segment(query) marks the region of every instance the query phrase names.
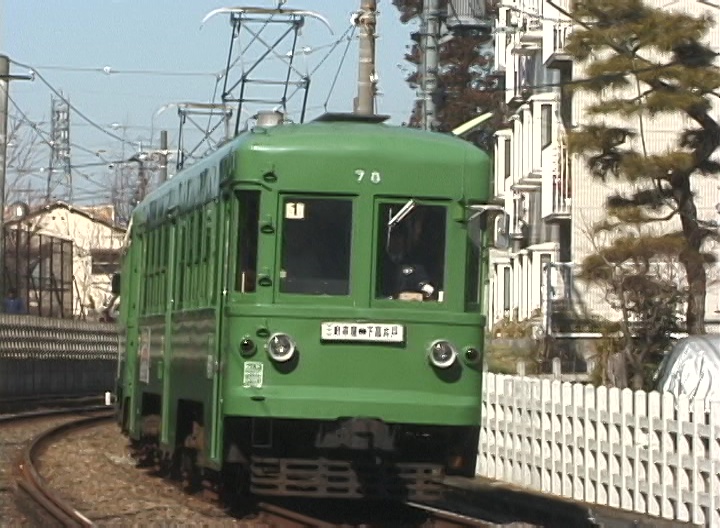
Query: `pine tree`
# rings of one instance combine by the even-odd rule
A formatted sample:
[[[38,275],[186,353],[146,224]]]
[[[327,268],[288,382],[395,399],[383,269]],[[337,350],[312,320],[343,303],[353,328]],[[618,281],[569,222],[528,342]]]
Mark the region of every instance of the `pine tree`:
[[[503,95],[496,90],[496,81],[490,74],[493,66],[492,45],[492,37],[490,33],[476,30],[457,35],[440,46],[439,59],[438,88],[435,100],[440,132],[449,132],[457,126],[482,113],[498,110]],[[423,0],[393,0],[393,4],[400,12],[400,20],[404,23],[414,20],[419,20],[422,14]],[[492,134],[501,120],[499,111],[497,119],[468,139],[488,150],[492,148]],[[421,63],[421,49],[419,43],[413,43],[405,57],[407,61],[416,66]],[[417,101],[409,120],[409,126],[419,127],[421,123],[420,102]],[[419,88],[420,80],[417,72],[413,72],[405,79],[414,90]],[[444,11],[448,8],[448,0],[441,0],[440,5]]]
[[[633,185],[633,191],[615,193],[608,198],[607,205],[612,215],[623,221],[664,227],[665,234],[644,233],[646,243],[630,245],[628,249],[640,252],[655,251],[662,255],[665,248],[675,253],[684,270],[688,291],[685,326],[690,334],[705,334],[705,307],[708,265],[714,262],[713,256],[703,250],[704,243],[716,236],[716,227],[699,218],[693,189],[693,180],[699,176],[716,176],[720,171],[720,164],[710,159],[720,144],[720,127],[711,114],[712,97],[719,97],[720,71],[714,64],[716,54],[704,42],[713,22],[709,17],[694,17],[688,14],[649,7],[640,0],[575,0],[571,17],[577,26],[565,48],[577,60],[586,64],[584,82],[580,82],[573,88],[594,93],[598,99],[596,103],[585,109],[584,121],[589,117],[592,121],[569,135],[570,150],[582,154],[593,176],[604,181],[613,178]],[[678,115],[678,122],[687,121],[693,123],[687,130],[679,131],[674,147],[658,153],[645,153],[642,126],[630,126],[630,121],[642,123],[662,114]],[[679,224],[679,231],[668,233],[670,226]],[[629,126],[615,126],[609,123],[618,121]]]

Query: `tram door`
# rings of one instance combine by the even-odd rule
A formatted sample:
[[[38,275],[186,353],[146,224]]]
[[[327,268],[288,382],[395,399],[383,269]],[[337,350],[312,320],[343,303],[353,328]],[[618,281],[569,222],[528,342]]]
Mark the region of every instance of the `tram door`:
[[[213,246],[215,250],[211,253],[216,257],[213,268],[215,280],[214,287],[216,308],[214,333],[211,340],[207,366],[207,376],[212,379],[212,401],[206,403],[208,410],[209,423],[206,423],[206,429],[209,433],[209,448],[208,457],[215,464],[220,464],[222,449],[221,441],[222,407],[222,381],[224,314],[228,288],[229,274],[229,261],[231,250],[229,241],[232,237],[232,230],[234,211],[232,195],[228,193],[223,195],[221,200],[214,209],[214,219],[215,225]]]

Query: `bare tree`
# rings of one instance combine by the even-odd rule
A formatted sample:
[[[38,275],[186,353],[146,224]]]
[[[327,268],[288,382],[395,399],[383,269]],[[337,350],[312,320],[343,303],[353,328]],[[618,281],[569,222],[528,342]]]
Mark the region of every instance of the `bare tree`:
[[[153,190],[159,185],[158,177],[159,165],[156,159],[151,156],[141,162],[123,163],[113,166],[114,174],[110,191],[110,201],[115,208],[117,225],[127,226],[134,209]]]
[[[37,203],[42,195],[41,187],[33,179],[41,176],[39,169],[43,153],[40,137],[33,129],[33,125],[22,119],[10,118],[8,128],[7,169],[7,175],[5,191],[5,204],[10,204],[16,201],[21,201],[30,205]],[[37,192],[32,191],[37,188]]]
[[[613,214],[611,209],[607,218],[589,229],[587,233],[595,251],[582,261],[578,275],[580,279],[601,288],[609,305],[620,313],[620,321],[607,327],[611,330],[619,330],[620,336],[599,361],[603,383],[620,387],[645,388],[649,375],[671,342],[673,333],[683,331],[682,316],[688,300],[689,292],[680,258],[685,246],[684,241],[675,234],[662,235],[648,234],[649,226],[641,220],[633,222]]]

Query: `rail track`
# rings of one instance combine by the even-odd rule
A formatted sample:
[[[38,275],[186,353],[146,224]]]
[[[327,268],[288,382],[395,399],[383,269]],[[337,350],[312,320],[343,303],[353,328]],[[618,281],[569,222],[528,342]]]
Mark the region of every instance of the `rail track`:
[[[14,415],[0,416],[0,424],[15,423],[52,417],[82,413],[96,413],[91,416],[87,416],[61,424],[43,432],[32,439],[27,446],[23,448],[14,465],[14,476],[17,487],[17,500],[25,505],[24,509],[32,512],[33,516],[41,517],[43,521],[64,526],[93,526],[92,522],[65,501],[59,498],[45,483],[35,466],[35,460],[44,447],[56,437],[69,431],[88,426],[112,418],[112,412],[108,412],[106,406],[92,406],[88,407],[64,409],[52,409],[30,412]]]
[[[399,525],[386,523],[362,523],[358,524],[330,522],[279,506],[267,503],[259,503],[258,508],[259,513],[256,518],[264,526],[275,528],[350,528],[354,527],[371,528],[389,527]],[[400,526],[411,526],[421,528],[486,528],[498,526],[494,524],[466,517],[452,512],[435,509],[422,508],[424,512],[429,514],[427,519],[418,523],[414,523]]]
[[[371,511],[354,508],[351,514],[330,515],[337,505],[306,509],[300,504],[274,503],[263,501],[254,503],[252,514],[235,518],[240,526],[258,526],[278,528],[347,528],[356,527],[371,528],[402,527],[427,528],[488,528],[502,525],[444,509],[441,505],[435,506],[411,503],[388,505],[388,511]],[[52,409],[12,416],[0,416],[0,423],[12,422],[83,413],[85,416],[65,422],[37,435],[23,448],[14,465],[17,500],[23,505],[22,510],[43,525],[55,525],[71,527],[89,527],[95,525],[88,510],[86,515],[52,490],[40,474],[36,466],[38,458],[52,442],[69,433],[93,426],[111,419],[113,414],[102,405],[83,408],[63,409]]]

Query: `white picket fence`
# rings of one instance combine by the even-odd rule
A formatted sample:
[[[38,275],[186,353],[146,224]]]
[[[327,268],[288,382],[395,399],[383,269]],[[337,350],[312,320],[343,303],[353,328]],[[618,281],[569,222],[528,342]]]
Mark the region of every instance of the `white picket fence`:
[[[720,404],[713,404],[707,413],[703,402],[689,403],[686,397],[675,399],[672,394],[614,389],[542,379],[488,373],[484,382],[483,413],[477,475],[483,477],[503,481],[541,492],[666,518],[720,528]]]

